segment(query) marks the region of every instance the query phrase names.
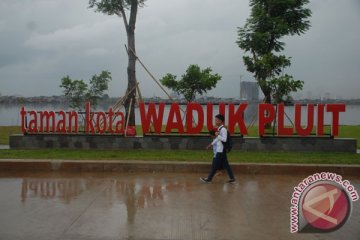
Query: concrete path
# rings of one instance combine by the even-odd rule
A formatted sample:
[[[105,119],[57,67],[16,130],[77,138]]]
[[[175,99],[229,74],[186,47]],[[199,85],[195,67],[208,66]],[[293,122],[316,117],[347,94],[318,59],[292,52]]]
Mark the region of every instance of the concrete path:
[[[225,185],[226,176],[217,177],[212,185],[200,183],[198,174],[162,173],[153,174],[103,173],[62,173],[58,172],[48,173],[2,173],[0,175],[0,240],[47,240],[51,239],[66,240],[78,240],[152,239],[253,239],[275,239],[279,240],[302,239],[360,240],[360,201],[354,202],[352,215],[349,221],[338,231],[326,234],[289,234],[289,218],[290,198],[294,188],[306,175],[241,175],[237,177],[237,185]],[[348,177],[356,189],[360,190],[360,177]]]

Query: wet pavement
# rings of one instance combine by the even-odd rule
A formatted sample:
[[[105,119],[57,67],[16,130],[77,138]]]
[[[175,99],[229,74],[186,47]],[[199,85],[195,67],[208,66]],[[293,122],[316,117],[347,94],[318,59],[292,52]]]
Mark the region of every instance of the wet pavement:
[[[226,176],[217,177],[212,185],[200,183],[198,174],[167,174],[163,173],[145,174],[99,173],[0,173],[0,240],[8,240],[77,239],[91,240],[96,239],[108,240],[123,239],[230,239],[305,239],[333,239],[360,240],[360,201],[354,202],[351,218],[342,228],[334,232],[325,234],[291,234],[289,230],[290,200],[293,189],[306,175],[242,175],[237,177],[237,185],[225,185]],[[348,178],[359,192],[360,186],[360,178]]]

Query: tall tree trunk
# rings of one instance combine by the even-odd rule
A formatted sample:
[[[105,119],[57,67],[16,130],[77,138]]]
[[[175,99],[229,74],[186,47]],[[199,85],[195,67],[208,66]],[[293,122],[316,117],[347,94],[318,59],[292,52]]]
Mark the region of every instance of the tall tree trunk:
[[[136,86],[136,57],[132,51],[136,52],[135,47],[135,32],[136,18],[138,7],[138,0],[133,0],[131,4],[130,15],[129,22],[127,30],[127,39],[129,51],[128,52],[128,65],[127,69],[128,81],[127,92],[131,91],[127,98],[125,102],[126,116],[125,120],[128,118],[128,114],[130,114],[129,119],[128,126],[135,126],[135,108]],[[130,110],[130,102],[132,105]]]

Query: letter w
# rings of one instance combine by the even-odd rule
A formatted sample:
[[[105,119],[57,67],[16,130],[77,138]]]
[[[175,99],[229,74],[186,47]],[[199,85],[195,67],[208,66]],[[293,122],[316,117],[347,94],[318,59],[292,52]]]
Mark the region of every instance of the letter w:
[[[148,133],[150,129],[150,124],[153,123],[154,127],[156,133],[160,134],[161,133],[162,125],[163,118],[165,105],[164,103],[160,103],[159,106],[158,113],[157,115],[157,111],[155,103],[149,103],[148,105],[148,109],[147,113],[145,109],[145,105],[143,102],[139,104],[140,110],[141,121],[143,133],[144,134]]]

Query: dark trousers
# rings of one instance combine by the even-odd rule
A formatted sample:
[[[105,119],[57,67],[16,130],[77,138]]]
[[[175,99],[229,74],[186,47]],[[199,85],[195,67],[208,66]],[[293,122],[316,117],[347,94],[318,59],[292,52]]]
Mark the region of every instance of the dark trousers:
[[[226,151],[221,153],[216,153],[216,155],[214,159],[213,160],[210,172],[207,178],[207,179],[212,180],[212,179],[215,174],[217,170],[222,169],[226,169],[228,175],[230,179],[234,179],[234,176],[231,168],[228,162]]]

